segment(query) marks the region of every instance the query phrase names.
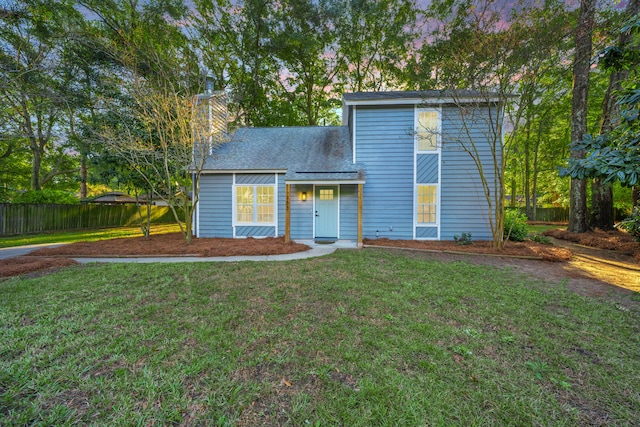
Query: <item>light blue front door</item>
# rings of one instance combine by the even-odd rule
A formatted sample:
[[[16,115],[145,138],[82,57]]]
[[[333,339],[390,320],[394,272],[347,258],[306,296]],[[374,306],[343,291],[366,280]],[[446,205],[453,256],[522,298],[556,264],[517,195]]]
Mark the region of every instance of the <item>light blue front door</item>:
[[[338,216],[339,198],[337,186],[315,186],[315,238],[338,238]]]

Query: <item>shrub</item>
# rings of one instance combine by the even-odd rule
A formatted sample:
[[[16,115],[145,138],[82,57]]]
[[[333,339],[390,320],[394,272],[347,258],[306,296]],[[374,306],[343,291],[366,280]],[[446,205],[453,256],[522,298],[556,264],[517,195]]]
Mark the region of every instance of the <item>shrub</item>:
[[[637,241],[640,241],[640,207],[636,206],[633,210],[631,216],[620,222],[615,226],[626,231],[635,237]]]
[[[528,234],[527,216],[517,210],[505,210],[504,233],[505,237],[512,241],[517,241],[519,242],[524,241]]]
[[[19,194],[13,198],[12,203],[37,204],[78,204],[79,202],[78,198],[68,192],[60,190],[30,190]]]
[[[454,236],[454,240],[457,244],[462,245],[468,245],[472,244],[472,234],[470,233],[463,233],[460,237],[457,235]]]
[[[533,233],[533,234],[529,236],[532,241],[545,244],[552,244],[551,239],[548,237],[539,233]]]

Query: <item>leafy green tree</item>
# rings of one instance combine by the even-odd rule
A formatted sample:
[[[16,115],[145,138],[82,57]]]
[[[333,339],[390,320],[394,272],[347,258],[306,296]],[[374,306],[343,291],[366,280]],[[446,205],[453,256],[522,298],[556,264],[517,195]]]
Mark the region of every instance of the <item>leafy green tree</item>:
[[[605,50],[601,60],[603,66],[612,70],[608,94],[605,104],[605,114],[600,135],[596,136],[587,135],[577,144],[578,148],[585,151],[586,157],[579,159],[570,159],[568,167],[561,171],[561,175],[568,175],[575,179],[584,179],[588,177],[596,177],[607,183],[618,181],[627,186],[639,185],[640,177],[640,150],[640,82],[637,72],[637,66],[640,62],[638,51],[640,28],[637,11],[622,29],[619,43]],[[629,7],[639,7],[636,0],[629,3]],[[614,106],[610,97],[618,98]]]
[[[203,56],[204,62],[212,75],[214,85],[217,90],[228,90],[231,98],[229,106],[231,125],[236,126],[268,126],[296,124],[300,122],[299,114],[292,105],[281,99],[277,93],[279,89],[280,67],[273,53],[272,45],[273,31],[276,24],[274,2],[270,0],[247,0],[234,3],[224,0],[195,0],[197,12],[194,18],[195,39]]]
[[[341,59],[341,68],[336,77],[342,89],[348,91],[382,90],[412,87],[407,77],[407,66],[414,61],[414,46],[418,41],[419,33],[417,28],[418,10],[414,0],[381,0],[377,1],[355,0],[333,0],[328,4],[333,10],[333,22],[332,29],[336,34],[335,55]]]
[[[55,183],[61,174],[74,174],[76,169],[65,146],[66,128],[65,111],[73,107],[74,64],[66,60],[66,30],[78,16],[70,1],[32,0],[17,1],[15,12],[7,15],[0,23],[0,77],[2,81],[0,88],[0,101],[5,108],[0,112],[3,116],[2,123],[6,147],[15,150],[22,144],[29,149],[31,168],[30,188],[40,190],[46,183]],[[43,170],[45,164],[50,166]]]
[[[585,150],[581,148],[580,142],[587,133],[587,116],[589,85],[590,60],[592,52],[592,39],[595,11],[595,0],[581,0],[579,21],[575,30],[575,42],[576,46],[574,56],[573,69],[572,109],[570,158],[575,161],[585,158]],[[580,233],[588,230],[588,219],[586,185],[586,180],[577,178],[571,180],[569,221],[568,230],[575,233]]]
[[[634,69],[639,65],[638,55],[631,55],[627,52],[636,52],[639,47],[637,42],[633,44],[633,25],[627,25],[628,31],[620,31],[616,45],[605,49],[603,64],[610,72],[607,89],[602,106],[602,119],[599,134],[606,134],[612,132],[620,117],[620,110],[617,100],[622,88],[622,84],[630,77],[630,69]],[[613,186],[611,182],[604,183],[597,177],[592,180],[592,193],[591,226],[603,229],[612,229],[614,225],[614,211]],[[624,15],[634,20],[640,11],[640,0],[629,0]],[[626,52],[625,66],[620,66],[620,58],[612,61],[612,56],[618,56],[621,52],[624,58]],[[631,56],[637,57],[633,60]]]
[[[620,181],[623,185],[634,186],[640,183],[640,92],[637,81],[630,84],[628,89],[623,92],[618,102],[621,108],[621,115],[619,124],[609,133],[593,137],[588,135],[576,146],[588,152],[584,159],[572,159],[562,173],[580,179],[596,176],[607,182]]]
[[[167,202],[187,241],[191,241],[192,232],[191,225],[193,210],[197,203],[200,173],[212,144],[216,144],[221,132],[214,133],[209,123],[204,123],[192,95],[202,89],[202,78],[192,44],[178,24],[189,18],[189,12],[181,0],[144,2],[115,0],[107,1],[81,0],[83,6],[97,15],[95,30],[89,34],[119,76],[118,89],[111,94],[102,92],[110,107],[98,117],[92,117],[89,123],[99,127],[91,137],[98,147],[93,151],[117,157],[128,165],[154,194]],[[194,139],[200,141],[206,138],[207,144],[194,144]]]
[[[278,24],[273,33],[271,47],[281,66],[282,77],[278,80],[280,97],[292,105],[299,113],[302,125],[318,125],[321,117],[326,117],[331,109],[340,105],[338,99],[331,96],[330,90],[341,68],[341,58],[330,50],[336,42],[336,34],[331,25],[334,11],[325,0],[285,0],[276,4],[275,16]]]
[[[14,197],[12,201],[13,203],[36,204],[78,204],[79,200],[78,198],[66,191],[60,190],[53,190],[45,189],[43,190],[30,190],[20,193]]]

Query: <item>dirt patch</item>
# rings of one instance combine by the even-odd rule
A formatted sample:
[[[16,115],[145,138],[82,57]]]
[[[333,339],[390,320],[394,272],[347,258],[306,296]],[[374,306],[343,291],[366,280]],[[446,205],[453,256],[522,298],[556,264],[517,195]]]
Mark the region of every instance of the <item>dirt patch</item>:
[[[567,261],[572,257],[571,250],[561,247],[529,241],[523,242],[505,242],[503,249],[493,249],[491,242],[484,241],[476,241],[471,244],[464,245],[451,241],[415,241],[393,240],[383,238],[381,239],[365,239],[363,244],[372,246],[395,247],[409,248],[430,251],[442,251],[452,253],[463,253],[472,254],[493,255],[503,257],[517,257],[537,259],[556,262]]]

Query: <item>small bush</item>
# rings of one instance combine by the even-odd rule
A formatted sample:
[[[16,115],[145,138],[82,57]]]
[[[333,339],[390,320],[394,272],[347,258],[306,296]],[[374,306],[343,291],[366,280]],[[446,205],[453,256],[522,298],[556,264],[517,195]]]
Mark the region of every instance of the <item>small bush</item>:
[[[622,229],[623,229],[636,238],[637,241],[640,241],[640,207],[636,206],[633,210],[631,216],[620,222],[615,226]]]
[[[462,245],[471,245],[472,243],[472,234],[470,233],[463,233],[460,237],[457,235],[454,236],[454,240],[457,244]]]
[[[528,237],[535,242],[546,244],[552,244],[551,239],[548,237],[539,233],[534,233]]]
[[[78,198],[68,192],[60,190],[30,190],[18,194],[13,198],[12,203],[35,204],[78,204],[79,202]]]
[[[517,210],[505,210],[504,233],[505,237],[512,241],[517,241],[519,242],[524,241],[528,234],[527,216]]]

